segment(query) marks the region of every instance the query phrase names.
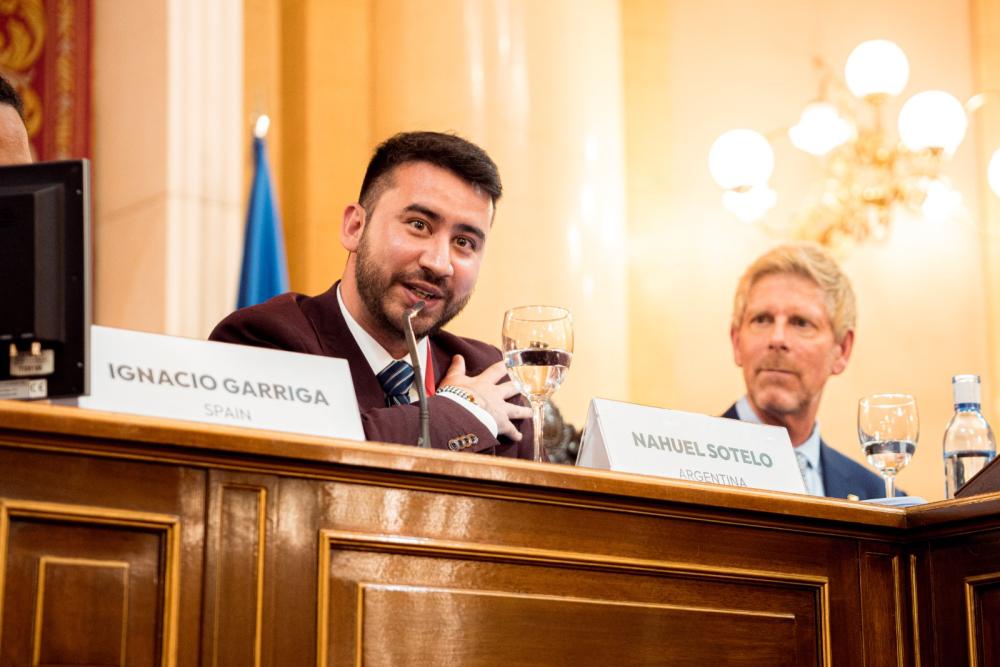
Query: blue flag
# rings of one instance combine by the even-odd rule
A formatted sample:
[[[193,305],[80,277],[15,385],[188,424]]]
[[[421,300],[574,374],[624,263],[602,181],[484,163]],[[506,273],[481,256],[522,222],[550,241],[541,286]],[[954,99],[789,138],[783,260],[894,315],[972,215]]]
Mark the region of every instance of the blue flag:
[[[288,275],[282,227],[272,186],[266,148],[263,138],[255,137],[253,143],[255,167],[250,196],[245,233],[244,248],[237,304],[237,308],[253,305],[288,291]]]

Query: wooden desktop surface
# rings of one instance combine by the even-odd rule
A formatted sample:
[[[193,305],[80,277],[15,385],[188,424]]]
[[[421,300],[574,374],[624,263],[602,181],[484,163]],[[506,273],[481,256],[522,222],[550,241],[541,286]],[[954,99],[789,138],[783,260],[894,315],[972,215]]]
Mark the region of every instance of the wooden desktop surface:
[[[205,665],[496,665],[914,665],[1000,665],[1000,493],[903,509],[806,496],[739,489],[384,444],[345,441],[0,401],[0,665],[50,664]]]

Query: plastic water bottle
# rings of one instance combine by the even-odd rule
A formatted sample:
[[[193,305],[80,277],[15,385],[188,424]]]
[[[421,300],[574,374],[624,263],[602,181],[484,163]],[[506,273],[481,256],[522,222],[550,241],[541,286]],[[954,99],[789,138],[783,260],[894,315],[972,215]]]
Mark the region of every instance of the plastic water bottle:
[[[992,430],[981,411],[980,386],[980,379],[978,375],[965,374],[954,376],[952,380],[955,412],[945,432],[943,442],[945,474],[945,498],[953,498],[956,491],[991,461],[996,455],[996,444]]]

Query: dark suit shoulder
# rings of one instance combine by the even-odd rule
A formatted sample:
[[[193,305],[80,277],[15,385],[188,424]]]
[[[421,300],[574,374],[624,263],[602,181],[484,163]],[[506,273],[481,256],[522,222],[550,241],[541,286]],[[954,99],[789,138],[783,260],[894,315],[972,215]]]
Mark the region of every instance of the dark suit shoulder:
[[[477,375],[484,369],[502,358],[502,352],[494,346],[478,340],[459,336],[443,331],[432,336],[432,343],[443,352],[450,356],[461,355],[465,358],[467,374],[472,375]]]
[[[826,495],[830,497],[846,498],[848,494],[855,494],[862,500],[885,497],[884,479],[864,466],[829,446],[825,441],[821,441],[821,452],[822,470]]]
[[[315,354],[321,353],[313,326],[303,311],[303,306],[312,299],[299,293],[284,293],[262,303],[237,310],[226,317],[212,330],[209,340]]]
[[[877,479],[881,479],[862,465],[845,455],[836,450],[824,441],[821,441],[821,448],[823,448],[825,457],[824,463],[828,462],[834,465],[837,469],[850,471],[857,474],[863,473]]]

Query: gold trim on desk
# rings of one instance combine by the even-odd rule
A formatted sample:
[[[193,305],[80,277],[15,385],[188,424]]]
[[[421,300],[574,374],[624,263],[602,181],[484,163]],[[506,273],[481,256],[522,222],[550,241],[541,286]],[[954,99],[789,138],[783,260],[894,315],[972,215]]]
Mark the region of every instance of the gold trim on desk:
[[[463,542],[447,540],[389,535],[376,535],[323,528],[319,536],[319,573],[317,603],[317,665],[326,665],[329,615],[330,554],[333,547],[340,546],[360,550],[432,557],[459,558],[496,562],[580,568],[613,572],[686,575],[709,579],[763,583],[777,583],[813,589],[818,605],[818,631],[820,638],[822,665],[832,665],[832,648],[830,642],[830,604],[829,579],[823,576],[794,573],[611,556],[589,553]],[[360,652],[360,638],[356,638],[356,651]],[[358,605],[363,604],[359,594]],[[358,652],[355,659],[361,660]]]
[[[808,528],[811,534],[855,535],[859,530],[874,535],[883,529],[905,530],[907,510],[789,493],[745,489],[632,474],[420,448],[399,444],[350,441],[229,426],[214,425],[0,400],[0,446],[5,446],[142,461],[296,476],[345,483],[358,482],[387,487],[470,494],[563,505],[562,496],[574,496],[573,507],[583,504],[598,509],[655,516],[711,514],[736,508],[745,513],[747,525],[772,525],[776,521],[789,531],[787,505],[795,506],[791,513],[804,521],[820,519],[824,524]],[[685,505],[685,509],[661,507],[662,502]]]
[[[976,640],[976,623],[977,619],[976,608],[976,588],[983,585],[1000,582],[1000,572],[994,572],[971,576],[963,578],[965,597],[966,627],[970,667],[979,667],[980,663],[978,650],[980,645]]]
[[[259,534],[256,579],[256,597],[255,660],[255,667],[259,667],[261,663],[263,640],[264,585],[265,573],[267,540],[266,536],[267,520],[267,489],[261,486],[258,497],[258,507],[259,515],[258,528]]]
[[[897,553],[891,555],[893,583],[893,590],[895,610],[894,614],[896,627],[897,663],[900,667],[904,667],[903,658],[905,651],[903,633],[903,618],[904,609],[902,597],[902,583],[900,569],[900,559]]]
[[[129,574],[130,564],[124,561],[105,560],[82,558],[72,558],[48,556],[42,556],[39,562],[37,588],[36,592],[32,654],[32,667],[39,667],[41,659],[41,648],[44,602],[46,587],[46,571],[49,564],[69,565],[87,567],[115,568],[123,571],[124,579],[123,586],[122,631],[119,654],[119,667],[124,667],[126,658],[128,615]]]
[[[152,529],[163,533],[165,561],[163,565],[164,586],[163,590],[164,602],[161,618],[163,633],[161,645],[161,667],[175,667],[177,659],[177,626],[179,614],[180,547],[179,520],[176,516],[111,508],[0,498],[0,634],[3,627],[3,609],[10,522],[12,517],[66,521],[83,524],[92,524]]]
[[[255,567],[255,615],[253,661],[254,667],[260,667],[262,659],[263,629],[264,586],[266,558],[267,492],[267,487],[252,484],[234,483],[221,483],[219,487],[219,525],[218,539],[220,543],[216,545],[217,554],[223,552],[221,544],[222,537],[225,533],[225,498],[227,491],[242,491],[257,494],[257,518],[256,525],[258,540]],[[212,666],[217,665],[219,661],[219,639],[220,615],[225,605],[221,595],[222,575],[216,570],[214,592],[212,634]]]
[[[385,584],[370,582],[359,582],[356,587],[358,604],[356,616],[355,631],[356,650],[355,667],[363,667],[363,636],[364,632],[363,615],[364,600],[367,592],[381,590],[408,591],[426,593],[445,593],[453,595],[463,595],[525,600],[552,600],[552,596],[543,594],[522,593],[480,589],[460,589],[444,587]],[[569,596],[559,596],[559,602],[564,602],[612,607],[628,607],[652,610],[667,610],[709,614],[788,620],[795,622],[796,616],[790,613],[770,612],[722,608],[714,608],[651,602],[636,602]],[[825,664],[830,664],[828,659]]]
[[[909,554],[909,583],[911,603],[911,619],[913,639],[913,647],[914,663],[915,667],[921,667],[920,640],[919,622],[920,620],[919,611],[918,582],[916,574],[917,564],[917,554]]]

